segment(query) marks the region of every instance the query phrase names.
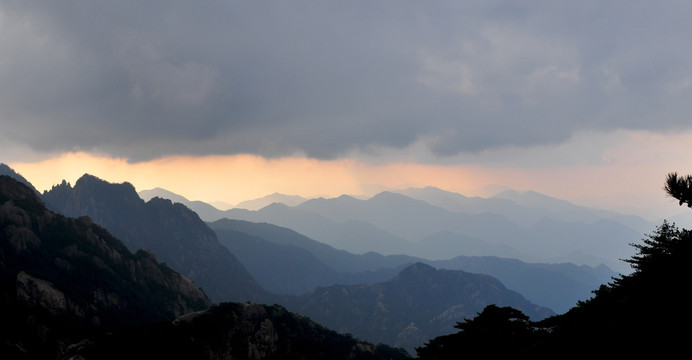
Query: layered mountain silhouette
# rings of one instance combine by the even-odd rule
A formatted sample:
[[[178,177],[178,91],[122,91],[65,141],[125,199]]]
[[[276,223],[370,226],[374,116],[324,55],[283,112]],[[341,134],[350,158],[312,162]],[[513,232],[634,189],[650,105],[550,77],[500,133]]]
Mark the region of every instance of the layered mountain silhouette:
[[[612,212],[578,206],[534,192],[521,193],[506,191],[491,198],[470,197],[430,187],[419,189],[409,189],[396,192],[383,192],[365,201],[346,195],[330,199],[321,198],[308,200],[294,206],[278,203],[273,203],[259,210],[235,209],[212,211],[201,217],[206,221],[214,221],[224,218],[243,220],[258,223],[265,222],[288,228],[328,245],[357,254],[376,252],[386,255],[400,254],[435,260],[442,260],[457,256],[493,256],[519,259],[528,262],[569,262],[594,266],[604,264],[619,272],[631,271],[619,260],[633,255],[633,250],[627,245],[631,238],[640,238],[655,225],[639,217],[622,215]]]
[[[289,195],[278,193],[274,193],[257,199],[251,200],[243,201],[239,203],[234,207],[238,208],[252,210],[258,210],[274,203],[281,203],[290,206],[296,206],[308,200],[300,196],[293,195]]]
[[[45,192],[42,197],[49,209],[67,216],[75,217],[88,216],[95,222],[106,228],[121,240],[131,250],[145,249],[152,252],[170,267],[193,280],[204,289],[206,294],[215,302],[228,301],[260,301],[268,299],[269,295],[252,277],[232,253],[219,243],[215,233],[200,219],[198,215],[183,205],[166,199],[154,198],[145,202],[140,198],[132,185],[128,183],[116,184],[110,183],[85,173],[73,186],[64,182]]]
[[[460,256],[449,260],[425,261],[429,264],[438,268],[461,270],[472,273],[487,274],[500,280],[507,288],[517,291],[534,303],[548,307],[557,313],[562,313],[570,309],[577,302],[586,300],[592,296],[592,291],[602,285],[612,280],[617,274],[604,265],[593,267],[582,265],[578,266],[571,263],[528,263],[515,259],[502,258],[489,256]]]
[[[180,195],[162,188],[155,188],[147,190],[140,190],[138,193],[143,200],[147,201],[155,197],[160,197],[184,204],[192,210],[198,213],[203,220],[212,221],[222,218],[220,215],[223,211],[212,204],[194,200],[190,200]],[[275,193],[256,199],[243,201],[233,206],[226,204],[227,207],[232,207],[240,209],[257,210],[275,203],[281,203],[290,206],[295,206],[309,199],[294,195],[287,195],[279,193]]]
[[[153,188],[155,189],[139,191],[138,194],[144,201],[149,201],[155,198],[168,199],[175,203],[181,203],[196,213],[203,219],[214,216],[220,211],[217,208],[207,203],[200,201],[191,201],[182,196],[161,188]]]
[[[665,223],[641,245],[634,245],[640,253],[627,263],[637,270],[597,289],[593,298],[579,302],[561,316],[519,294],[559,297],[580,285],[582,291],[612,274],[608,268],[562,264],[532,263],[489,256],[465,256],[428,260],[409,255],[355,254],[340,250],[289,229],[270,224],[227,219],[207,224],[185,206],[158,198],[143,202],[130,184],[111,184],[85,174],[73,187],[64,182],[43,195],[53,203],[48,210],[25,178],[0,166],[9,176],[0,176],[0,336],[1,358],[124,358],[383,359],[407,358],[401,350],[372,343],[384,342],[411,350],[419,345],[421,359],[506,355],[554,356],[568,350],[573,355],[646,355],[673,356],[684,350],[689,336],[684,279],[690,251],[690,233]],[[209,279],[211,275],[226,276],[223,264],[231,253],[225,246],[243,249],[243,260],[267,258],[266,267],[288,272],[295,266],[309,282],[331,281],[331,276],[384,276],[386,280],[367,280],[363,283],[321,286],[299,296],[270,297],[284,306],[247,303],[223,303],[209,307],[211,300],[192,278]],[[379,224],[352,217],[351,210],[371,201],[342,197],[340,207],[330,210],[330,201],[322,202],[321,215],[302,208],[275,204],[258,211],[245,210],[245,214],[272,213],[300,219],[325,219],[332,224],[364,224],[414,245],[428,241],[443,243],[451,241],[439,234],[450,234],[468,247],[483,239],[448,229],[428,235],[425,240],[410,241],[387,230],[388,222],[411,219],[403,209]],[[558,234],[563,242],[577,241],[578,234],[600,234],[582,242],[596,244],[602,235],[617,238],[623,233],[611,224],[633,220],[602,217],[576,220],[568,211],[559,216],[534,218],[521,225],[508,215],[491,215],[514,223],[517,229],[549,233],[533,241],[550,241]],[[420,205],[419,210],[446,216],[456,204],[426,200],[423,205],[411,196],[383,194],[377,202]],[[241,297],[267,296],[236,258],[232,273],[243,274],[240,280],[230,277]],[[528,193],[529,199],[504,199],[527,209],[543,210],[544,198]],[[108,222],[130,239],[120,242],[102,222]],[[210,288],[222,295],[229,290],[212,282]],[[277,272],[267,272],[276,284],[282,281]],[[170,251],[171,260],[160,259],[159,252]],[[50,210],[80,214],[70,218]],[[182,276],[173,266],[189,266]],[[371,215],[388,208],[372,206]],[[473,218],[479,222],[487,216],[483,211]],[[219,257],[205,255],[209,251],[220,253]],[[631,237],[628,244],[642,237]]]
[[[478,213],[470,213],[453,212],[403,195],[390,192],[383,192],[367,200],[353,200],[346,202],[335,199],[317,199],[305,202],[294,209],[316,213],[335,221],[357,220],[366,221],[385,231],[415,243],[442,232],[463,235],[465,239],[480,240],[487,244],[496,246],[501,245],[501,249],[513,248],[518,258],[525,261],[538,262],[552,262],[555,258],[564,261],[571,261],[572,254],[584,253],[599,257],[601,261],[587,264],[595,266],[602,262],[610,266],[621,266],[619,259],[629,257],[633,250],[627,245],[628,239],[640,237],[642,234],[613,220],[602,218],[594,222],[570,221],[545,217],[536,223],[526,226],[514,223],[501,214],[488,212]],[[457,255],[488,255],[507,256],[507,253],[500,254],[492,253],[479,254],[459,253],[458,249],[438,247],[438,250],[448,258]],[[574,258],[575,262],[582,264],[583,258]],[[306,235],[312,236],[308,231],[300,231]]]
[[[241,220],[229,219],[222,219],[208,224],[214,231],[227,230],[233,230],[254,236],[265,240],[273,244],[293,246],[307,250],[312,255],[320,262],[339,272],[351,273],[375,271],[382,268],[391,268],[405,264],[409,265],[414,262],[418,261],[418,258],[406,255],[383,255],[373,252],[362,254],[354,254],[344,250],[337,249],[327,244],[312,239],[291,229],[268,223],[258,223]]]
[[[250,303],[223,303],[212,306],[205,294],[191,281],[157,261],[152,253],[141,250],[133,255],[125,245],[87,217],[69,218],[47,210],[35,191],[7,176],[0,176],[0,331],[0,355],[4,359],[148,359],[155,358],[222,359],[407,359],[406,351],[383,345],[373,345],[333,331],[277,305],[269,306]]]
[[[223,214],[223,218],[243,220],[254,222],[265,222],[288,228],[336,248],[359,254],[370,252],[376,252],[387,255],[403,254],[410,255],[414,252],[415,243],[394,235],[375,226],[367,221],[357,220],[342,222],[333,220],[321,214],[288,206],[280,203],[275,203],[256,211],[252,211],[244,209],[234,209],[226,210]]]
[[[649,232],[654,224],[637,216],[625,215],[610,211],[575,205],[567,201],[555,198],[533,191],[519,192],[508,188],[489,198],[469,197],[432,187],[424,188],[411,188],[396,192],[454,212],[472,214],[493,213],[502,215],[511,221],[523,226],[530,226],[544,218],[551,218],[565,222],[584,222],[589,223],[604,219],[609,219],[641,232]]]
[[[651,357],[656,358],[678,358],[687,351],[691,332],[688,325],[692,317],[688,309],[687,287],[681,285],[687,278],[692,247],[692,232],[686,229],[680,230],[674,225],[664,221],[655,232],[640,242],[632,243],[639,253],[625,261],[635,268],[633,273],[621,276],[597,289],[593,298],[579,303],[567,312],[539,321],[531,321],[519,310],[509,307],[488,306],[474,318],[467,318],[454,326],[460,331],[432,339],[416,351],[421,360],[486,357],[495,358],[515,357],[520,358],[553,358],[561,354],[576,358],[596,357],[615,358]]]
[[[0,285],[2,353],[38,358],[56,353],[61,343],[79,340],[81,335],[94,329],[105,329],[163,320],[187,313],[207,308],[211,303],[205,294],[191,281],[158,262],[153,253],[142,251],[133,254],[116,238],[86,217],[75,219],[62,216],[48,211],[34,190],[7,176],[0,176],[0,261],[1,281]]]
[[[440,268],[487,274],[498,279],[510,289],[517,291],[534,303],[548,307],[559,313],[567,310],[577,302],[589,298],[592,290],[609,281],[617,274],[605,266],[595,267],[565,263],[550,264],[544,263],[526,263],[515,259],[483,256],[461,256],[446,260],[429,260],[417,257],[397,255],[383,255],[375,253],[353,254],[316,241],[289,229],[266,223],[255,223],[239,220],[223,219],[208,224],[212,229],[217,232],[220,242],[231,250],[264,288],[276,293],[297,295],[317,287],[335,284],[371,284],[390,279],[405,267],[417,262],[421,262]]]
[[[338,331],[353,334],[368,341],[386,343],[412,351],[426,340],[452,331],[454,324],[462,318],[472,316],[489,304],[517,307],[538,320],[555,314],[550,309],[538,306],[528,301],[519,293],[509,290],[498,280],[486,275],[473,274],[457,270],[438,270],[422,263],[416,263],[404,269],[393,279],[371,285],[337,285],[317,288],[313,291],[298,297],[284,300],[287,308],[306,315],[318,322]]]
[[[217,233],[216,238],[235,254],[240,254],[245,262],[242,267],[252,269],[253,274],[262,279],[262,285],[273,292],[293,294],[299,294],[312,289],[316,286],[327,286],[333,284],[372,284],[390,279],[405,266],[422,259],[409,256],[385,256],[375,253],[353,254],[322,244],[290,230],[269,224],[256,224],[225,219],[209,224]],[[96,206],[97,200],[82,201],[87,204],[80,212],[70,208],[80,201],[64,201],[63,212],[80,214],[86,213],[93,217],[101,216],[102,222],[109,221],[113,229],[123,228],[131,232],[137,222],[127,217],[140,211],[137,216],[140,220],[146,218],[145,213],[158,207],[140,208],[142,204],[149,206],[159,203],[169,207],[185,207],[181,204],[174,204],[168,200],[153,198],[148,202],[135,198],[134,189],[128,184],[111,184],[86,174],[72,187],[67,184],[62,184],[45,193],[44,197],[50,204],[55,202],[59,197],[61,187],[75,193],[89,188],[90,182],[92,190],[89,196],[70,195],[74,197],[101,199],[102,205]],[[150,219],[149,223],[162,223],[160,233],[176,228],[171,224],[182,223],[167,212],[156,220]],[[139,243],[135,246],[151,249],[156,246],[168,248],[166,241],[148,236],[150,243]],[[560,309],[564,308],[569,296],[574,296],[574,292],[568,292]],[[571,301],[581,300],[586,292],[582,287],[573,287],[585,293]],[[122,237],[137,239],[123,230]],[[216,290],[213,286],[202,286],[206,289]],[[282,208],[286,206],[276,204],[271,207]],[[151,250],[155,253],[171,249]],[[141,205],[127,207],[128,203]],[[562,289],[569,288],[568,284],[563,284]],[[272,298],[268,295],[263,295],[265,300]],[[111,187],[120,188],[121,193]],[[552,276],[543,274],[548,280]],[[119,219],[123,214],[127,218]]]

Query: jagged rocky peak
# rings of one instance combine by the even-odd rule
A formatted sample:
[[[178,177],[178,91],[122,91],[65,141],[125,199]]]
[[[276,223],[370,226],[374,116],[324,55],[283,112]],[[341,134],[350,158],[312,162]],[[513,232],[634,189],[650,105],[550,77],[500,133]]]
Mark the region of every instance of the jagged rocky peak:
[[[256,282],[234,255],[219,243],[215,233],[201,220],[197,214],[182,204],[174,203],[167,199],[153,198],[146,202],[140,198],[131,183],[110,183],[92,175],[85,174],[71,187],[66,184],[43,194],[43,198],[49,208],[57,213],[72,217],[89,216],[92,220],[116,236],[133,252],[142,249],[149,249],[162,261],[176,271],[188,277],[204,288],[208,296],[214,301],[237,301],[266,299],[269,295]]]
[[[202,290],[191,281],[158,262],[153,254],[143,251],[133,254],[105,229],[93,223],[87,218],[69,218],[49,212],[35,193],[26,186],[7,176],[0,176],[0,300],[3,306],[21,306],[45,310],[52,314],[80,319],[98,319],[98,322],[131,324],[146,320],[166,319],[188,312],[206,308],[211,303]]]
[[[67,195],[73,197],[86,196],[90,196],[96,193],[101,194],[107,194],[111,197],[126,199],[134,201],[142,201],[139,197],[133,185],[127,181],[119,184],[106,181],[92,175],[86,173],[75,182],[74,186],[71,186],[70,183],[63,179],[61,183],[52,187],[50,191],[44,191],[43,197],[50,199],[57,196],[63,196]]]
[[[110,183],[95,176],[89,174],[85,174],[77,180],[74,187],[74,191],[78,193],[82,191],[89,193],[99,192],[104,192],[112,196],[133,201],[144,202],[138,195],[134,186],[130,182],[116,183]]]

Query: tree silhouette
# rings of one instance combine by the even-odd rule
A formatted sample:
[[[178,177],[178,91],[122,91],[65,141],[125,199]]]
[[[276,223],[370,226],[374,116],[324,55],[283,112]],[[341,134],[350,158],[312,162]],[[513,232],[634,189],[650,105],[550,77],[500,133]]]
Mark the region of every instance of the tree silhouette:
[[[454,326],[461,331],[454,334],[435,338],[422,347],[416,349],[417,354],[420,359],[450,359],[460,355],[469,356],[479,355],[486,356],[494,356],[526,353],[547,332],[534,328],[528,317],[519,310],[509,307],[499,307],[493,304],[488,306],[473,319],[465,319]]]
[[[675,172],[667,174],[666,183],[664,189],[669,195],[679,200],[679,205],[682,205],[686,203],[688,207],[692,207],[692,175],[680,176]]]
[[[677,255],[681,254],[681,248],[687,241],[686,239],[690,238],[690,231],[685,229],[680,230],[675,225],[664,220],[655,233],[644,239],[642,244],[629,244],[638,250],[638,254],[634,255],[631,259],[625,260],[635,270],[635,274],[623,277],[625,278],[648,272],[658,272],[671,264]]]

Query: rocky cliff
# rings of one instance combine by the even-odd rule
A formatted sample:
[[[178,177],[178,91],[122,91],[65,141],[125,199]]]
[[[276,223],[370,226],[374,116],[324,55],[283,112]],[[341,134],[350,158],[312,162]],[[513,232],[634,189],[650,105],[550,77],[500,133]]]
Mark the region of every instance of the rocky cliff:
[[[209,297],[215,302],[228,301],[267,301],[269,296],[228,249],[219,244],[216,234],[192,211],[183,205],[159,198],[154,198],[145,203],[138,195],[130,183],[113,184],[87,174],[83,176],[73,186],[65,182],[44,193],[42,197],[49,209],[70,217],[88,216],[96,223],[104,227],[120,239],[132,251],[146,249],[152,252],[174,270],[190,278],[203,288]]]
[[[159,263],[153,253],[142,251],[133,254],[116,238],[86,217],[75,219],[53,213],[46,209],[35,192],[10,177],[0,175],[0,301],[3,320],[0,331],[2,346],[14,349],[25,355],[42,351],[53,352],[86,329],[106,329],[168,319],[190,312],[207,308],[211,303],[203,291],[190,280]]]

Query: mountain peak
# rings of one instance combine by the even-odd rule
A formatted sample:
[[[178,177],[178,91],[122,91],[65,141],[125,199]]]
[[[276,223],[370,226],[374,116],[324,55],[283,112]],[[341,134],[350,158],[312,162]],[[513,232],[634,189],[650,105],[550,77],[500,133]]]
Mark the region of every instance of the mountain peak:
[[[138,194],[143,200],[148,201],[156,197],[167,199],[170,199],[171,201],[186,204],[191,203],[188,199],[180,195],[159,187],[157,187],[152,189],[139,191]]]
[[[128,182],[124,182],[119,184],[117,183],[111,183],[96,176],[91,174],[85,173],[76,181],[75,186],[76,187],[80,185],[82,186],[87,185],[117,185],[129,187],[134,190],[134,186]]]
[[[284,203],[280,202],[273,202],[269,204],[261,209],[259,210],[272,210],[285,209],[290,208],[290,206]]]
[[[74,186],[74,191],[77,192],[83,192],[82,191],[93,194],[97,193],[104,194],[110,194],[113,196],[117,196],[125,199],[138,201],[141,200],[134,187],[130,182],[116,183],[111,183],[107,181],[90,174],[85,173],[84,175],[77,180]]]
[[[274,203],[282,203],[287,205],[291,207],[296,206],[308,200],[298,195],[288,195],[276,192],[258,199],[244,201],[239,203],[235,205],[235,208],[241,208],[251,210],[258,210],[263,208]]]
[[[406,190],[401,191],[401,193],[414,192],[421,192],[435,194],[448,194],[461,195],[461,194],[442,189],[438,187],[432,186],[424,186],[426,187],[418,188],[413,188],[413,187],[405,189]]]
[[[406,195],[398,193],[391,191],[383,191],[370,198],[370,201],[402,201],[421,202]]]
[[[508,189],[494,196],[496,198],[511,200],[520,205],[532,207],[553,207],[557,206],[564,207],[577,207],[566,200],[555,198],[545,194],[530,190],[524,191],[519,191],[511,189]]]
[[[425,284],[430,285],[439,281],[439,270],[427,264],[421,262],[417,262],[403,269],[395,278],[399,282],[410,285],[415,284]]]
[[[417,262],[407,267],[399,273],[401,274],[399,275],[405,275],[420,274],[422,273],[427,274],[431,274],[437,272],[437,269],[429,265],[422,262]]]

